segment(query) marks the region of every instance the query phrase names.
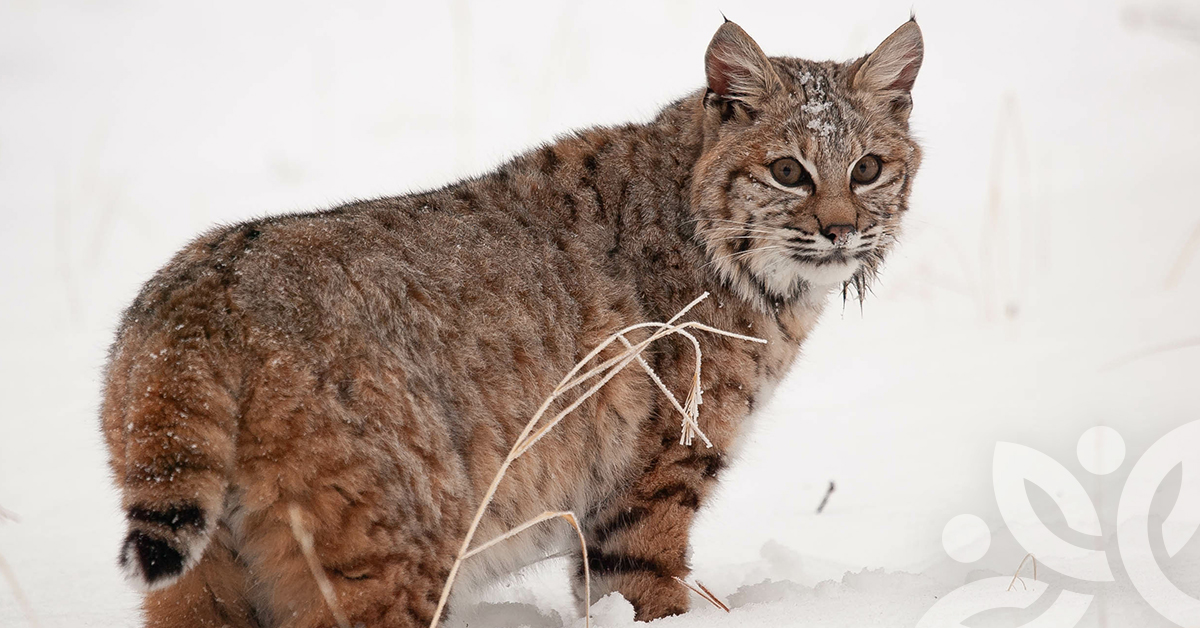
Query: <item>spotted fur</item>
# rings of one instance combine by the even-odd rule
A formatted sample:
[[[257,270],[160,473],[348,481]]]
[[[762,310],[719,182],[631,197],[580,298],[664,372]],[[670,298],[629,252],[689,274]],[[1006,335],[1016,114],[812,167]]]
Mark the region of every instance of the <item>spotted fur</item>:
[[[188,245],[147,283],[125,314],[108,362],[101,419],[129,527],[119,560],[132,582],[143,589],[150,626],[330,626],[333,621],[289,527],[289,506],[297,505],[340,604],[355,626],[427,626],[472,512],[522,426],[569,368],[610,334],[632,323],[666,319],[704,291],[713,293],[689,315],[721,328],[766,338],[767,346],[701,335],[705,362],[701,426],[715,446],[680,446],[678,417],[640,370],[624,371],[511,467],[477,537],[487,539],[547,509],[580,512],[588,541],[593,594],[621,591],[644,620],[686,611],[688,592],[673,579],[688,574],[688,530],[737,446],[739,431],[788,369],[830,295],[847,282],[863,287],[894,240],[920,155],[908,132],[909,93],[920,62],[920,30],[910,21],[869,56],[843,64],[768,57],[732,22],[720,27],[706,55],[708,87],[678,100],[648,123],[584,130],[522,155],[488,174],[427,193],[352,203],[325,211],[273,217],[213,230]],[[546,525],[474,558],[467,565],[464,585],[487,580],[570,546],[561,532]],[[691,347],[667,340],[647,357],[668,387],[685,391],[693,369]],[[774,184],[768,164],[784,154],[802,161],[816,184],[804,190]],[[852,188],[847,169],[866,152],[880,155],[885,167],[877,184]]]

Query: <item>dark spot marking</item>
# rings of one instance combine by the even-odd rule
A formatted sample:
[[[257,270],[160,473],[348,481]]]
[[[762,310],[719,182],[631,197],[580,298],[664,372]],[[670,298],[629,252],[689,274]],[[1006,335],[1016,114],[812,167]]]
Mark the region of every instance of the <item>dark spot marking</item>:
[[[594,541],[598,544],[603,544],[612,536],[621,531],[629,528],[637,524],[649,515],[649,510],[643,507],[632,507],[621,511],[613,517],[605,524],[594,531],[593,536]]]
[[[406,604],[405,610],[408,615],[413,618],[418,625],[427,625],[431,623],[433,614],[424,612],[422,609],[416,608],[414,604],[410,602],[409,604]]]
[[[651,495],[650,499],[655,500],[660,500],[668,498],[688,489],[687,485],[680,482],[676,482],[660,488],[656,492]]]
[[[698,454],[694,453],[679,461],[679,465],[700,469],[704,477],[711,478],[716,477],[720,471],[725,468],[726,463],[719,454]]]
[[[589,188],[593,193],[597,209],[597,216],[604,220],[607,216],[607,212],[602,194],[599,188],[594,181],[587,179],[583,182],[585,187]]]
[[[153,584],[161,580],[179,575],[183,571],[184,556],[165,541],[154,538],[139,530],[132,530],[125,541],[126,551],[122,552],[121,564],[125,565],[131,553],[137,562],[139,568],[148,584]]]
[[[638,572],[648,572],[660,577],[667,577],[669,573],[665,566],[653,559],[606,553],[599,549],[589,546],[587,550],[588,554],[588,566],[593,574],[599,575]],[[582,577],[583,567],[582,563],[578,569],[578,574]]]
[[[737,179],[743,172],[739,170],[728,172],[723,188],[724,194],[727,199],[732,193],[733,187]]]
[[[353,381],[348,377],[340,380],[337,384],[337,397],[343,404],[347,404],[353,401]]]
[[[137,506],[129,508],[127,512],[129,520],[147,523],[161,525],[169,528],[173,533],[185,528],[194,529],[198,531],[204,530],[206,526],[203,510],[193,504],[186,504],[181,506],[174,506],[161,510]]]
[[[548,175],[552,175],[558,166],[559,160],[557,154],[552,146],[548,146],[541,151],[543,158],[543,164],[541,170],[542,173]]]
[[[680,494],[679,504],[694,510],[699,508],[699,494],[692,488],[686,484],[681,482],[677,482],[663,487],[657,490],[649,499],[657,501],[665,500]]]
[[[333,484],[329,486],[331,486],[348,504],[353,505],[358,503],[351,493],[339,485]]]
[[[474,205],[477,197],[473,192],[466,188],[460,187],[454,191],[453,196],[457,199],[463,202],[470,207]]]
[[[613,246],[605,253],[610,260],[617,255],[621,248],[623,225],[622,213],[618,213],[616,217],[613,233]],[[601,204],[601,208],[603,207],[598,191],[597,193],[597,199]]]
[[[569,215],[569,219],[572,224],[578,221],[578,214],[577,203],[573,195],[569,193],[563,193],[561,196],[561,200],[564,206],[568,209]]]

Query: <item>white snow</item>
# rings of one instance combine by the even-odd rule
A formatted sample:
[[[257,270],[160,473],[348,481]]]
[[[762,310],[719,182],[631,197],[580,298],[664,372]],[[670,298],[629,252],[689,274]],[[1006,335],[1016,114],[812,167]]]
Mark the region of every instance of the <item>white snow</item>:
[[[1200,7],[1180,1],[1008,2],[991,5],[933,0],[914,6],[926,39],[926,62],[917,81],[913,124],[926,149],[905,232],[861,314],[857,303],[832,305],[796,367],[762,415],[693,535],[695,576],[733,608],[729,615],[696,598],[691,612],[655,626],[911,626],[961,584],[991,590],[990,578],[1009,579],[1026,553],[1008,529],[992,490],[992,454],[1001,440],[1038,449],[1077,477],[1100,520],[1101,537],[1078,533],[1044,490],[1029,493],[1051,531],[1070,543],[1105,550],[1116,581],[1096,584],[1065,578],[1042,564],[1038,582],[996,599],[1012,608],[984,611],[969,626],[1018,625],[1075,594],[1094,595],[1080,626],[1171,626],[1131,585],[1118,553],[1118,502],[1131,468],[1158,438],[1200,416],[1196,385],[1200,353],[1200,252],[1185,254],[1200,225],[1191,173],[1199,171]],[[189,238],[213,224],[414,190],[486,170],[508,155],[572,128],[647,118],[662,104],[702,83],[702,52],[724,9],[771,54],[848,58],[868,51],[908,17],[912,2],[780,3],[730,7],[706,1],[581,3],[353,3],[8,2],[0,5],[0,503],[20,521],[0,521],[0,552],[44,627],[136,625],[138,597],[121,579],[114,560],[123,528],[97,425],[99,372],[118,314],[152,272]],[[551,561],[480,593],[449,622],[456,626],[577,626],[564,565]],[[1160,551],[1157,564],[1184,594],[1200,599],[1200,541],[1170,532],[1172,554]],[[946,522],[963,513],[982,518],[992,538],[981,560],[958,564],[941,545]],[[1125,462],[1106,475],[1091,474],[1078,460],[1079,437],[1102,424],[1123,438]],[[596,626],[630,626],[632,609],[611,596],[592,607]],[[7,580],[0,573],[0,627],[29,625]],[[1166,513],[1181,482],[1177,471],[1156,501]],[[837,487],[822,515],[814,513],[832,479]]]

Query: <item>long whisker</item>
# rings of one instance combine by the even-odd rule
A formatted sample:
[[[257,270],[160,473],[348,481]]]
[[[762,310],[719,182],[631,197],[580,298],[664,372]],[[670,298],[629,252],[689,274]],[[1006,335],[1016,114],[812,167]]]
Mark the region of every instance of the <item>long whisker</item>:
[[[733,227],[723,226],[714,227],[697,231],[698,234],[722,233],[739,234],[777,235],[781,235],[778,231],[760,228]]]
[[[737,257],[746,255],[757,252],[764,252],[774,250],[784,249],[785,247],[781,245],[771,245],[762,247],[755,248],[733,253],[727,256],[728,259],[732,259]]]
[[[715,232],[730,233],[759,233],[778,234],[779,230],[759,227],[747,227],[723,225],[715,225],[698,231],[698,233],[711,233]]]
[[[695,219],[690,219],[684,222],[693,222],[706,221],[716,223],[723,223],[727,225],[734,225],[749,229],[767,230],[767,228],[747,222],[724,219],[712,218],[697,218]]]
[[[735,235],[733,236],[720,236],[712,238],[712,240],[719,241],[748,240],[759,240],[773,242],[786,242],[791,241],[787,238],[776,236],[752,235]]]
[[[786,248],[781,245],[772,245],[768,246],[750,249],[722,256],[715,257],[700,268],[706,268],[709,266],[721,261],[734,261],[737,257],[744,256],[754,253],[771,251]]]

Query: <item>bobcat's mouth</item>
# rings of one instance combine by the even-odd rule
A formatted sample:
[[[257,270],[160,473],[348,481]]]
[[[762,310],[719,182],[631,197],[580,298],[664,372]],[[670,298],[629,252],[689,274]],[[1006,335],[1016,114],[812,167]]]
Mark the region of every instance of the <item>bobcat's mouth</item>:
[[[794,245],[787,248],[786,253],[790,262],[789,266],[794,278],[803,280],[809,284],[817,287],[838,286],[847,281],[861,268],[863,259],[871,253],[874,247],[873,239],[854,237],[848,245],[818,241],[799,246]]]
[[[857,261],[862,255],[865,255],[865,251],[852,252],[839,249],[828,253],[822,254],[815,254],[804,252],[794,251],[789,254],[791,258],[803,264],[807,264],[817,266],[821,266],[835,264],[846,264]]]
[[[785,281],[802,280],[815,287],[828,287],[839,286],[850,280],[866,265],[870,264],[869,258],[878,254],[877,248],[885,239],[881,228],[877,224],[862,231],[852,231],[843,238],[831,240],[816,234],[791,235],[784,250],[789,263],[779,264],[778,268],[787,267]]]
[[[856,276],[875,265],[881,246],[888,241],[881,227],[874,225],[861,231],[854,231],[841,238],[831,239],[818,233],[813,233],[794,228],[781,229],[757,239],[754,234],[736,237],[742,248],[732,252],[715,256],[713,262],[727,269],[737,268],[753,277],[753,284],[763,293],[780,297],[790,297],[808,292],[823,293],[838,289],[848,282],[853,282]]]

